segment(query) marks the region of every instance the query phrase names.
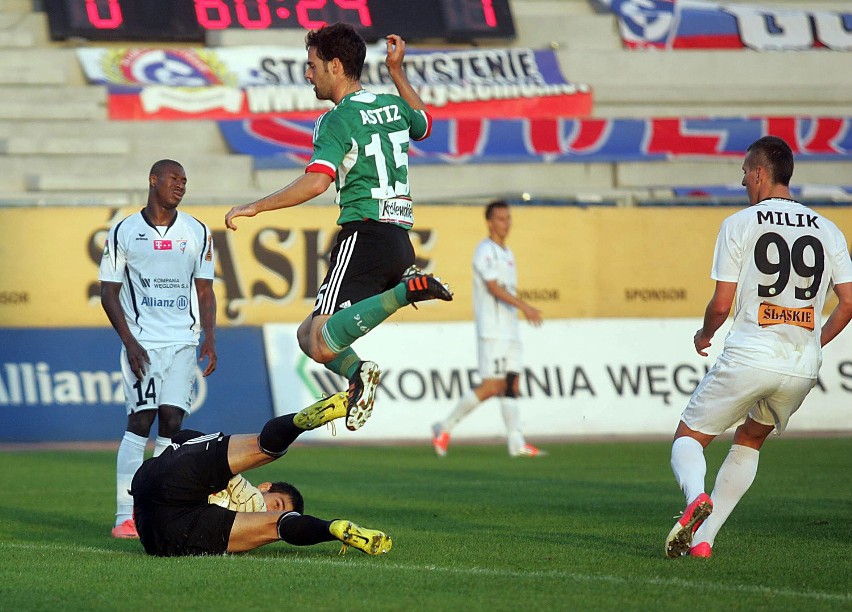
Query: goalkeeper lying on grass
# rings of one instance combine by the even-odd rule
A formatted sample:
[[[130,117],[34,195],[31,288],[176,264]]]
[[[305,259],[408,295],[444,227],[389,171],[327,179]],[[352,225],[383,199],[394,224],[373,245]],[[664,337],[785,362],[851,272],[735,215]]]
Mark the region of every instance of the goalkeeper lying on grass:
[[[258,435],[225,435],[221,433],[207,434],[186,430],[173,437],[173,444],[157,457],[146,460],[134,476],[131,487],[136,525],[140,540],[148,554],[160,556],[186,556],[243,552],[280,540],[299,546],[337,540],[372,555],[384,554],[392,548],[392,540],[383,532],[360,527],[346,520],[326,521],[303,513],[304,500],[296,488],[286,483],[263,483],[256,489],[239,473],[267,464],[282,456],[301,433],[346,416],[347,394],[342,392],[313,404],[296,413],[270,419]]]

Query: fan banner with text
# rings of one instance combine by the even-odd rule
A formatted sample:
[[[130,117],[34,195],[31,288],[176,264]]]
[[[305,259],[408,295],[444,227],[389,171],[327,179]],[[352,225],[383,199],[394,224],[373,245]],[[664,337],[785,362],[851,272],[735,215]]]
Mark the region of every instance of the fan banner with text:
[[[226,119],[282,114],[290,118],[315,118],[330,107],[330,102],[317,100],[312,88],[305,79],[306,52],[302,49],[287,47],[241,47],[213,49],[79,48],[76,53],[89,83],[109,85],[108,106],[110,118],[119,120]],[[495,48],[464,50],[420,50],[409,48],[404,65],[408,78],[435,117],[536,117],[589,116],[592,110],[592,93],[590,86],[570,82],[564,77],[555,51],[523,48]],[[369,47],[361,81],[366,88],[375,92],[396,92],[385,65],[383,48]]]
[[[734,4],[710,2],[702,0],[597,0],[618,16],[622,40],[625,47],[631,49],[751,49],[759,51],[825,49],[836,51],[852,51],[852,12],[807,9],[808,2],[802,0],[797,8],[781,8],[747,4]]]
[[[603,162],[668,160],[680,157],[720,157],[742,158],[750,144],[764,135],[774,135],[784,138],[791,146],[798,160],[829,160],[842,161],[852,159],[852,117],[757,116],[724,118],[576,119],[499,119],[475,118],[435,120],[430,138],[410,143],[409,163],[569,162]],[[313,121],[278,118],[219,122],[221,131],[233,152],[254,156],[257,168],[297,167],[306,165],[312,154]]]

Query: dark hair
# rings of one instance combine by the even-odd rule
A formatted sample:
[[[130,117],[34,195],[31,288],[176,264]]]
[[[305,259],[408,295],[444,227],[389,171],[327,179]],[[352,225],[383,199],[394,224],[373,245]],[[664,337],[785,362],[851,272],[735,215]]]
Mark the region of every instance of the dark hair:
[[[366,54],[366,42],[351,25],[343,23],[335,23],[316,30],[309,31],[305,38],[306,48],[315,47],[318,58],[327,62],[335,58],[339,59],[343,67],[345,75],[355,80],[360,80]]]
[[[492,218],[494,210],[500,208],[509,208],[509,204],[503,200],[495,200],[488,204],[485,211],[485,216],[486,220],[490,220]]]
[[[304,500],[302,495],[298,489],[293,485],[289,483],[281,481],[276,482],[272,482],[268,492],[273,493],[280,493],[289,496],[294,507],[293,509],[300,514],[304,514]]]
[[[159,177],[163,176],[163,175],[168,168],[175,167],[183,169],[183,166],[179,162],[169,159],[163,159],[154,163],[149,173],[149,176],[152,175]]]
[[[774,136],[765,136],[753,142],[748,148],[746,152],[753,152],[756,157],[755,164],[763,166],[767,169],[773,182],[788,187],[793,173],[794,165],[793,153],[789,145],[781,138]]]

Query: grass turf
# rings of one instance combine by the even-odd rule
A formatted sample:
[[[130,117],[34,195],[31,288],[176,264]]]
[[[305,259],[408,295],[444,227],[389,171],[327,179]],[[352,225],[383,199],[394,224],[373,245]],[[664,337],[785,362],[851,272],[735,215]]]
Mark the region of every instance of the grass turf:
[[[681,609],[852,609],[852,486],[852,438],[802,439],[770,439],[762,452],[758,478],[717,538],[713,558],[668,560],[663,556],[663,541],[684,502],[668,467],[670,445],[664,442],[547,444],[550,456],[540,459],[509,459],[503,446],[452,446],[448,457],[439,461],[428,447],[295,447],[284,459],[246,474],[252,482],[281,479],[293,482],[305,493],[307,513],[326,518],[347,518],[366,526],[386,530],[394,539],[394,548],[386,557],[369,557],[354,549],[340,557],[335,543],[297,549],[280,542],[249,553],[222,557],[163,559],[147,557],[138,542],[109,538],[114,509],[114,452],[30,451],[1,453],[0,492],[0,608],[20,610],[58,608],[96,610],[254,608],[425,610],[592,609],[647,610]],[[720,439],[708,448],[708,489],[730,443]]]

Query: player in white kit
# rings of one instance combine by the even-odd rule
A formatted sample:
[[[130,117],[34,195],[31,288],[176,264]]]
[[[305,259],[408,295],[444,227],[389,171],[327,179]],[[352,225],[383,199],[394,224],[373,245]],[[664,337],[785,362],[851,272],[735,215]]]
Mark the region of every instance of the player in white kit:
[[[733,304],[735,316],[721,355],[693,393],[681,417],[672,447],[671,464],[677,481],[686,497],[686,508],[666,539],[665,553],[670,559],[685,555],[710,558],[716,535],[756,476],[760,448],[773,429],[780,434],[816,383],[822,359],[821,349],[844,329],[852,316],[852,267],[845,237],[831,221],[792,199],[788,188],[794,165],[791,148],[780,138],[768,136],[755,141],[748,149],[743,166],[743,181],[751,206],[724,219],[716,243],[711,277],[717,282],[714,294],[706,309],[703,326],[694,336],[695,350],[704,357],[714,334],[725,321]],[[719,471],[710,496],[704,492],[706,467],[703,449],[717,436],[744,419],[736,431],[733,444]],[[823,310],[828,291],[833,288],[840,301],[824,323]]]
[[[154,419],[159,418],[154,454],[159,455],[170,443],[171,436],[180,430],[184,417],[190,410],[192,390],[196,377],[196,351],[202,329],[205,335],[200,349],[200,360],[208,361],[202,375],[207,376],[215,370],[217,360],[215,341],[216,302],[213,290],[214,256],[212,236],[208,227],[190,215],[176,210],[186,190],[186,174],[181,164],[172,160],[159,160],[150,170],[148,200],[145,208],[115,224],[110,230],[104,249],[99,272],[102,306],[123,344],[120,357],[128,419],[117,457],[117,511],[112,536],[122,538],[138,538],[132,515],[133,500],[128,491],[134,474],[143,461],[145,448]]]
[[[433,425],[433,447],[438,457],[446,455],[452,429],[479,404],[492,397],[499,396],[502,413],[507,432],[508,451],[511,456],[541,457],[545,452],[526,442],[521,431],[517,398],[519,394],[519,374],[521,370],[521,348],[519,323],[517,311],[521,310],[529,322],[536,326],[542,325],[541,312],[517,296],[517,269],[513,253],[506,243],[511,224],[510,208],[504,201],[496,201],[485,207],[489,237],[481,241],[475,251],[473,261],[474,292],[473,296],[478,344],[480,385],[463,396],[454,409],[446,419]]]

